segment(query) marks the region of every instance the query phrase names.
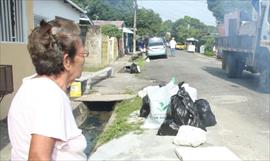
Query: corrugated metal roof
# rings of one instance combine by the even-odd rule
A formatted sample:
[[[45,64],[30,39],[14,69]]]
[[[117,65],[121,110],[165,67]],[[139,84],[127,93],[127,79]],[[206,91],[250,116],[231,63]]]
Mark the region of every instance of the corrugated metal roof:
[[[81,8],[76,4],[70,0],[65,0],[63,1],[69,3],[69,4],[80,12],[86,14],[84,13],[88,13],[86,11]]]
[[[99,20],[95,20],[93,21],[94,25],[99,26],[110,25],[108,24],[114,25],[118,28],[123,28],[125,26],[124,21],[113,21]]]

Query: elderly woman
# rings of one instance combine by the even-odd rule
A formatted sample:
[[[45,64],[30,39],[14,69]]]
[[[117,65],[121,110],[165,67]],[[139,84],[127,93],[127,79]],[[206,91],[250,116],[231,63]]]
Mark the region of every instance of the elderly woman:
[[[87,160],[86,155],[83,153],[86,146],[86,141],[80,130],[76,125],[72,111],[69,98],[66,93],[67,89],[76,78],[80,77],[85,57],[89,55],[84,50],[83,45],[79,35],[80,31],[77,25],[70,21],[64,20],[53,20],[49,22],[41,21],[40,27],[35,28],[29,36],[28,49],[37,74],[24,78],[21,86],[13,99],[8,116],[8,121],[9,135],[12,147],[11,160]]]

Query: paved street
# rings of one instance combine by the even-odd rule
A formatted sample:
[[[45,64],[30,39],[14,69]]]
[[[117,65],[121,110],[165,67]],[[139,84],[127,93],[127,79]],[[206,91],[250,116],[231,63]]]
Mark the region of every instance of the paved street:
[[[168,57],[168,59],[154,59],[147,63],[141,74],[141,77],[146,79],[155,80],[159,83],[167,83],[172,77],[176,78],[178,82],[183,81],[196,88],[198,92],[198,98],[207,99],[210,103],[212,109],[216,116],[217,122],[218,122],[216,126],[208,128],[207,144],[217,146],[226,146],[243,160],[269,160],[269,139],[270,135],[269,131],[270,123],[269,118],[270,94],[261,92],[256,88],[257,76],[244,71],[242,79],[230,79],[226,77],[225,72],[221,68],[221,61],[198,54],[187,53],[183,51],[177,51],[177,57]]]

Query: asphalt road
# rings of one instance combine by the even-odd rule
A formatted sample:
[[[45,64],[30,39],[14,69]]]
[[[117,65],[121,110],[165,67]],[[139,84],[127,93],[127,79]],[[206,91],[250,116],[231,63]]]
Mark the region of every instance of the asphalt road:
[[[148,63],[146,63],[145,68],[142,70],[141,77],[145,79],[155,80],[157,84],[169,82],[172,77],[175,77],[178,82],[183,81],[196,88],[198,93],[198,99],[202,98],[208,100],[215,115],[218,123],[213,127],[208,127],[207,144],[217,146],[226,146],[243,160],[270,160],[270,151],[269,147],[270,141],[270,136],[269,127],[270,121],[269,119],[270,93],[264,93],[257,89],[256,84],[259,77],[244,71],[242,78],[236,79],[231,79],[227,78],[225,73],[221,68],[221,61],[214,58],[206,57],[200,54],[194,54],[181,51],[177,51],[177,57],[168,57],[168,59],[153,59]]]

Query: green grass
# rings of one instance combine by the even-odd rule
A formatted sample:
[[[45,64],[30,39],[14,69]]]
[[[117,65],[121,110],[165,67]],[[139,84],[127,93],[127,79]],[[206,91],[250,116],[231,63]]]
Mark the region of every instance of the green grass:
[[[142,102],[141,98],[137,97],[131,99],[123,101],[122,102],[117,104],[115,107],[114,114],[115,112],[115,118],[112,124],[108,125],[108,126],[104,132],[97,138],[97,142],[96,147],[105,143],[113,139],[113,138],[117,138],[132,131],[142,131],[140,128],[141,123],[140,125],[139,123],[135,124],[133,123],[131,124],[127,122],[129,115],[133,112],[140,109],[142,104]]]
[[[135,61],[134,59],[134,63],[140,66],[141,70],[143,68],[145,64],[145,59],[144,61],[143,56],[139,56]]]
[[[130,88],[126,87],[124,90],[124,94],[128,94],[132,95],[136,94],[136,92]]]
[[[215,56],[216,55],[212,52],[207,51],[206,50],[205,55],[211,57]]]

